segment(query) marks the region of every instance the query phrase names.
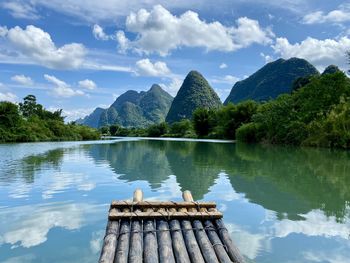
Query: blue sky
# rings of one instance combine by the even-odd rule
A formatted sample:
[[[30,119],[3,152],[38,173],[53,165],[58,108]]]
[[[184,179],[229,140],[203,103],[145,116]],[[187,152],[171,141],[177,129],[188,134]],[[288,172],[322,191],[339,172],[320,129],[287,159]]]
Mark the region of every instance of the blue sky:
[[[143,0],[137,1],[127,0],[8,0],[0,0],[0,100],[20,101],[26,94],[35,94],[39,102],[49,109],[63,108],[68,121],[89,114],[97,106],[106,107],[114,102],[116,97],[129,89],[139,90],[148,90],[153,83],[157,83],[174,96],[183,79],[190,70],[194,69],[200,71],[224,101],[234,83],[253,73],[267,62],[280,58],[300,57],[308,60],[320,70],[330,64],[335,64],[346,71],[345,51],[350,49],[350,1],[300,0],[251,0],[163,1]]]

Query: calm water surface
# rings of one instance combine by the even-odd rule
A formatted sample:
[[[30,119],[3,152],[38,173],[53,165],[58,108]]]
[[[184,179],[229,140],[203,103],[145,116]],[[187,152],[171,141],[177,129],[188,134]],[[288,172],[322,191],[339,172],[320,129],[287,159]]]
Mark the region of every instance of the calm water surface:
[[[235,242],[249,262],[350,262],[350,153],[338,151],[276,147],[211,142],[122,139],[118,141],[15,144],[0,144],[0,262],[97,262],[105,227],[109,202],[114,199],[129,199],[134,189],[141,186],[148,200],[180,200],[182,190],[191,190],[195,199],[216,201],[220,210],[224,212],[226,224]]]

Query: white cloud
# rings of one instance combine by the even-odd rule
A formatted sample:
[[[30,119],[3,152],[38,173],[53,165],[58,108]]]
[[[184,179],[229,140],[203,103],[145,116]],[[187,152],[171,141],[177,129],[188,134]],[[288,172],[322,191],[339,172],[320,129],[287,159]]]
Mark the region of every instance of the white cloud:
[[[167,66],[165,62],[157,61],[153,63],[148,59],[142,59],[136,62],[136,74],[144,76],[151,76],[156,77],[165,76],[169,76],[171,73],[170,69]]]
[[[82,118],[90,114],[94,109],[95,108],[82,108],[70,109],[64,108],[66,109],[63,109],[62,115],[66,117],[65,120],[65,121],[69,122],[70,121],[74,121],[80,118]],[[51,111],[55,111],[61,108],[57,107],[49,107],[48,110]]]
[[[87,79],[84,80],[80,81],[79,80],[78,84],[80,88],[82,88],[90,90],[96,89],[97,86],[95,82],[91,80]]]
[[[33,85],[34,82],[33,81],[31,78],[26,76],[22,74],[23,75],[15,75],[11,77],[11,80],[18,83],[22,85],[30,86]]]
[[[23,29],[19,26],[9,29],[7,32],[3,30],[1,31],[6,32],[1,34],[6,37],[15,49],[15,51],[19,52],[26,57],[36,63],[50,68],[59,69],[71,69],[78,68],[82,64],[86,51],[84,45],[76,43],[67,44],[57,48],[48,33],[39,28],[32,25],[30,25]]]
[[[16,102],[18,99],[16,95],[10,92],[1,93],[0,91],[0,101],[3,101]]]
[[[130,42],[128,38],[126,37],[124,32],[120,30],[116,33],[116,40],[118,44],[118,49],[119,53],[125,53],[130,46]]]
[[[54,84],[53,91],[53,95],[57,96],[58,97],[68,98],[74,96],[84,95],[85,94],[83,91],[79,90],[75,90],[70,87],[70,85],[63,81],[59,79],[54,76],[45,74],[44,77],[47,81],[53,84]]]
[[[181,78],[177,77],[173,77],[168,84],[164,84],[164,83],[159,84],[161,87],[171,95],[173,96],[177,96],[176,95],[181,86],[183,82],[183,80]]]
[[[338,222],[334,216],[327,217],[322,210],[313,210],[302,216],[306,220],[295,221],[287,219],[283,219],[282,221],[276,221],[273,227],[274,231],[274,236],[280,238],[285,237],[293,233],[301,233],[308,236],[317,236],[334,237],[338,236],[344,239],[348,239],[349,237],[350,222],[348,219],[342,223]]]
[[[222,77],[215,77],[211,79],[211,82],[214,83],[218,83],[229,84],[233,85],[235,83],[240,80],[240,78],[230,75],[226,75]]]
[[[5,37],[6,36],[8,32],[8,28],[5,26],[0,26],[0,37]]]
[[[128,13],[131,11],[138,10],[141,8],[149,8],[157,4],[160,4],[170,10],[195,10],[203,12],[210,12],[214,14],[222,14],[223,10],[236,10],[240,5],[249,3],[254,5],[257,8],[262,7],[266,9],[266,6],[276,9],[280,9],[287,10],[294,13],[303,13],[307,10],[310,10],[311,5],[317,6],[317,2],[310,0],[235,0],[197,1],[179,0],[175,1],[163,0],[140,0],[136,1],[124,0],[106,0],[102,1],[90,0],[34,0],[17,0],[15,1],[24,4],[30,2],[33,7],[38,9],[44,7],[59,13],[62,13],[71,17],[92,23],[96,23],[98,21],[114,21]]]
[[[335,64],[342,68],[346,68],[346,51],[350,49],[350,38],[346,37],[343,37],[339,39],[327,39],[321,40],[309,37],[308,38],[299,43],[292,44],[285,38],[277,38],[275,43],[272,47],[277,54],[284,58],[296,57],[303,58],[314,64],[317,68],[321,70],[327,66],[331,64]]]
[[[220,64],[219,68],[222,69],[224,69],[228,67],[227,64],[223,63],[221,64]]]
[[[192,11],[188,11],[179,16],[173,15],[166,9],[160,5],[156,5],[150,12],[144,9],[139,10],[137,13],[131,12],[126,21],[126,30],[136,34],[136,38],[132,41],[125,39],[125,35],[119,33],[124,42],[128,44],[122,48],[128,48],[140,53],[157,53],[163,56],[167,55],[171,51],[181,47],[200,47],[204,48],[208,51],[214,50],[228,52],[237,50],[241,48],[247,47],[253,43],[257,43],[265,45],[271,43],[271,38],[275,36],[269,28],[265,29],[261,28],[258,21],[243,17],[239,18],[236,22],[237,26],[227,27],[217,21],[209,23],[200,19],[198,14]]]
[[[93,31],[92,31],[95,38],[99,40],[106,40],[111,39],[109,38],[111,37],[106,34],[105,33],[102,27],[96,24],[93,27]]]
[[[306,24],[313,24],[332,23],[339,24],[350,21],[350,10],[348,7],[344,6],[339,9],[336,9],[326,13],[322,11],[318,11],[310,13],[304,16],[302,22]]]
[[[79,229],[82,224],[83,207],[76,204],[67,204],[50,207],[46,206],[41,207],[39,206],[34,210],[30,207],[20,207],[26,211],[26,216],[22,217],[20,222],[17,220],[14,222],[12,217],[5,217],[2,214],[2,218],[8,225],[4,233],[1,233],[4,243],[8,243],[13,245],[19,242],[20,246],[27,248],[35,246],[44,243],[47,239],[47,235],[50,229],[55,227],[59,227],[70,230]],[[4,210],[7,212],[8,214],[9,210]]]
[[[11,1],[7,1],[1,5],[3,8],[9,10],[10,14],[14,17],[16,18],[27,19],[38,19],[39,17],[35,9],[30,3],[31,2]]]
[[[265,54],[262,52],[261,51],[260,56],[264,58],[266,64],[267,63],[268,63],[274,60],[274,58],[270,55]]]

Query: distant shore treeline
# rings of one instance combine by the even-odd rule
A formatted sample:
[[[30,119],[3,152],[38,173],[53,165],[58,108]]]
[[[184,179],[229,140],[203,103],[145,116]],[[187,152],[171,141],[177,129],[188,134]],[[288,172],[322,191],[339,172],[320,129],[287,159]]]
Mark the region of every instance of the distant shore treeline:
[[[47,141],[80,140],[91,140],[100,138],[100,133],[95,129],[86,126],[78,125],[73,123],[67,124],[64,123],[64,118],[62,115],[62,110],[58,110],[54,112],[46,110],[42,105],[37,103],[35,96],[29,95],[24,98],[23,103],[16,104],[5,101],[0,102],[0,142],[24,142]]]
[[[330,71],[326,71],[321,75],[298,79],[294,82],[293,91],[289,94],[283,94],[275,99],[264,102],[257,102],[249,100],[235,104],[229,104],[216,109],[197,108],[194,112],[191,119],[185,119],[169,124],[165,122],[144,128],[126,128],[116,125],[100,128],[101,133],[117,136],[175,137],[204,138],[235,139],[247,142],[260,142],[265,143],[310,146],[333,147],[350,149],[350,80],[342,71]]]

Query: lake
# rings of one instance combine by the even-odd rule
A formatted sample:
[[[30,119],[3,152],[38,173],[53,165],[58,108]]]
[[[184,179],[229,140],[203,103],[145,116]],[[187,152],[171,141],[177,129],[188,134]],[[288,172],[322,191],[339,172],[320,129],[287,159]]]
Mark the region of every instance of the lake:
[[[216,201],[234,241],[249,262],[349,262],[350,254],[350,152],[331,150],[237,144],[225,142],[210,142],[163,140],[149,140],[127,138],[119,140],[90,142],[69,142],[4,144],[0,145],[0,262],[97,262],[105,229],[109,203],[115,199],[130,199],[135,188],[142,188],[147,200],[181,200],[181,191],[190,190],[196,200]]]

